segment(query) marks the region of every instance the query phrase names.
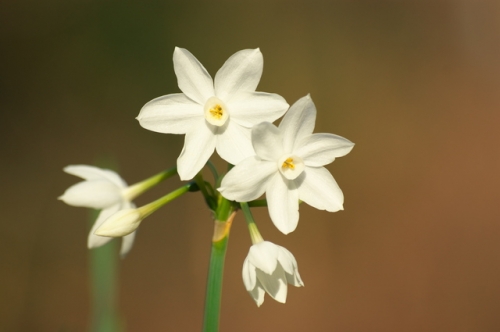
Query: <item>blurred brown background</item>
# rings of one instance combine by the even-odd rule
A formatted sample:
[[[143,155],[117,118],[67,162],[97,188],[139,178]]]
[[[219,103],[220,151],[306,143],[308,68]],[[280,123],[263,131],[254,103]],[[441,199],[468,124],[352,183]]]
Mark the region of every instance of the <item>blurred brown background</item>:
[[[0,331],[85,331],[88,327],[89,309],[88,252],[86,248],[88,210],[64,205],[55,199],[79,179],[61,172],[67,164],[92,164],[105,155],[117,161],[121,174],[130,184],[173,165],[183,145],[183,136],[157,134],[140,128],[135,118],[143,104],[157,96],[178,92],[171,58],[175,45],[189,49],[213,75],[228,57],[239,49],[261,47],[266,67],[258,90],[282,94],[290,104],[310,92],[319,111],[316,132],[333,132],[357,143],[352,153],[328,166],[345,193],[345,211],[333,214],[302,206],[298,230],[285,237],[274,228],[264,208],[255,214],[263,237],[289,249],[296,256],[306,288],[289,288],[287,305],[279,304],[268,297],[259,309],[242,286],[241,267],[251,242],[242,215],[238,215],[232,231],[226,265],[221,324],[222,331],[500,331],[500,156],[499,152],[500,94],[500,1],[262,1],[78,1],[2,1],[0,27],[0,129],[2,208],[0,239]],[[212,224],[200,195],[191,194],[157,212],[142,224],[133,250],[120,266],[120,306],[128,331],[200,331]],[[141,205],[178,186],[175,179],[136,201]]]

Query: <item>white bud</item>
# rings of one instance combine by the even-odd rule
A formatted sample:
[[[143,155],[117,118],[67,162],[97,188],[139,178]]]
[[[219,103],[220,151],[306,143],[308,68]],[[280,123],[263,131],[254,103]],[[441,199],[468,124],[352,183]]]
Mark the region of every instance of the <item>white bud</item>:
[[[95,234],[100,236],[113,237],[121,237],[129,234],[136,230],[140,224],[143,218],[143,216],[138,209],[125,209],[117,212],[108,218],[94,233]]]

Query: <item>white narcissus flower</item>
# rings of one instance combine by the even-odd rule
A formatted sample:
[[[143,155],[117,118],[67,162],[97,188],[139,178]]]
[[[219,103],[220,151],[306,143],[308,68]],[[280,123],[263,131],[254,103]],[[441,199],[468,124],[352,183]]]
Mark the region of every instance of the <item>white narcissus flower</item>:
[[[185,141],[183,149],[177,161],[178,172],[182,180],[190,180],[200,171],[215,150],[223,159],[232,164],[236,164],[245,158],[254,154],[250,138],[250,128],[264,121],[272,122],[282,116],[289,106],[280,95],[255,91],[261,77],[263,68],[263,56],[259,49],[249,49],[240,51],[231,56],[219,70],[213,80],[201,63],[188,50],[176,47],[173,56],[174,68],[180,89],[183,93],[171,94],[153,99],[142,108],[137,118],[141,126],[149,130],[162,133],[185,134]]]
[[[281,303],[285,303],[287,294],[287,283],[297,287],[304,286],[299,274],[296,261],[293,255],[285,248],[264,240],[263,242],[252,245],[244,262],[242,274],[245,287],[259,307],[263,302],[266,291],[272,298]]]
[[[68,188],[65,192],[59,199],[72,206],[102,209],[90,232],[88,238],[88,245],[89,249],[101,246],[112,240],[112,238],[100,236],[94,234],[95,230],[101,226],[108,218],[117,212],[124,209],[134,208],[135,206],[131,201],[136,192],[132,187],[128,187],[126,183],[118,174],[113,171],[85,165],[71,165],[64,168],[65,172],[82,178],[85,180]],[[135,236],[135,232],[123,237],[120,253],[123,257],[129,252],[133,244]]]
[[[343,209],[343,193],[329,171],[322,166],[333,162],[336,157],[343,156],[350,152],[354,144],[345,138],[332,134],[319,133],[313,134],[316,116],[316,109],[309,95],[300,99],[290,108],[278,127],[268,122],[262,123],[252,128],[252,143],[257,155],[247,158],[237,165],[224,177],[219,190],[226,199],[245,202],[258,198],[265,192],[271,219],[277,228],[285,234],[292,232],[297,226],[299,218],[299,199],[318,209],[333,212]]]

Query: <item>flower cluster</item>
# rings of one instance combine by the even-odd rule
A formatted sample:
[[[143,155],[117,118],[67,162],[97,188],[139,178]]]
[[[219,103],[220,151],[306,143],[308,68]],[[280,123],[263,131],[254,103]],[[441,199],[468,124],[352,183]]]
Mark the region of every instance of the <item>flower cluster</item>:
[[[131,200],[168,176],[158,176],[130,187],[114,172],[89,166],[68,166],[65,171],[86,180],[67,189],[61,199],[71,205],[103,209],[89,236],[89,248],[104,244],[112,237],[124,237],[122,254],[130,249],[136,229],[144,218],[173,199],[188,191],[201,190],[210,208],[215,212],[223,200],[227,201],[232,212],[242,208],[245,214],[253,243],[243,265],[243,279],[246,288],[259,307],[263,303],[265,291],[278,302],[286,302],[287,284],[303,286],[294,256],[285,248],[263,240],[250,213],[252,202],[264,195],[272,222],[283,234],[295,231],[299,220],[299,202],[302,201],[317,209],[335,212],[343,209],[343,193],[330,173],[324,166],[349,153],[355,144],[342,137],[326,133],[313,133],[316,119],[316,108],[309,94],[300,99],[290,107],[282,96],[256,91],[263,69],[263,56],[259,49],[239,51],[230,57],[219,70],[213,80],[201,63],[187,49],[175,48],[173,59],[180,93],[165,95],[152,100],[142,108],[137,118],[142,127],[160,133],[185,134],[184,146],[177,160],[177,172],[182,180],[192,181],[184,187],[140,208],[135,208]],[[217,180],[213,187],[201,178],[201,171],[215,150],[222,159],[235,166],[223,177],[212,169]],[[278,127],[271,123],[284,115]]]

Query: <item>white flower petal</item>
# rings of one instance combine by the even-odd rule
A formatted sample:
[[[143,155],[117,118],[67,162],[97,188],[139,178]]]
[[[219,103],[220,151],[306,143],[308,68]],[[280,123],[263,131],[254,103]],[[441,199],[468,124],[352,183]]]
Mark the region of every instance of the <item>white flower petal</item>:
[[[270,216],[274,224],[282,233],[287,234],[295,230],[297,226],[299,218],[299,210],[298,212],[299,204],[299,194],[294,182],[291,180],[286,180],[279,172],[269,181],[266,194]]]
[[[257,283],[254,289],[250,291],[249,292],[252,297],[256,303],[258,307],[260,307],[264,301],[264,298],[265,292],[262,286],[258,280]]]
[[[255,154],[251,142],[250,133],[250,129],[243,127],[231,120],[226,122],[226,125],[222,128],[217,128],[217,136],[216,151],[223,159],[231,164],[236,165],[244,159],[249,157]]]
[[[182,181],[190,180],[202,169],[214,151],[216,143],[216,136],[207,123],[204,121],[196,124],[190,131],[186,133],[184,146],[182,151],[177,160],[178,173]]]
[[[135,231],[123,237],[122,238],[121,248],[120,251],[120,255],[122,259],[128,254],[132,247],[135,239],[136,233],[138,231]]]
[[[263,57],[259,48],[238,51],[229,58],[219,70],[216,75],[214,82],[216,95],[227,103],[234,97],[240,93],[245,92],[254,92],[260,80],[263,69]]]
[[[256,276],[255,267],[251,264],[250,263],[248,257],[244,261],[242,273],[243,280],[246,290],[250,292],[251,291],[255,288],[256,284]]]
[[[285,273],[287,282],[292,285],[296,287],[304,287],[304,284],[297,269],[296,269],[293,274],[289,274]]]
[[[351,151],[354,145],[352,142],[340,136],[326,133],[319,134],[313,134],[302,139],[294,153],[303,158],[305,165],[309,166],[320,167],[333,162],[336,157],[342,157]]]
[[[283,155],[284,151],[282,138],[280,130],[275,126],[268,122],[264,122],[259,124],[252,128],[252,142],[254,150],[258,157],[264,160],[271,161],[277,163],[278,159]]]
[[[279,247],[280,250],[278,260],[281,265],[285,271],[287,282],[297,287],[304,286],[299,274],[298,271],[297,263],[292,253],[283,247]]]
[[[178,81],[178,85],[182,92],[188,97],[202,105],[203,105],[208,98],[214,95],[214,91],[212,78],[202,64],[186,49],[176,47],[173,55],[174,69]]]
[[[278,257],[279,253],[278,246],[268,241],[264,241],[257,244],[252,245],[249,251],[247,258],[249,259],[249,263],[255,266],[259,270],[261,270],[270,276],[274,272],[278,264]]]
[[[262,161],[255,156],[253,156],[243,160],[228,172],[223,179],[219,191],[226,199],[241,202],[247,202],[257,198],[263,195],[267,187],[267,183],[270,179],[270,177],[278,171],[277,168],[276,163],[272,162]]]
[[[59,199],[65,202],[66,204],[74,206],[85,207],[100,209],[106,208],[118,203],[122,200],[120,189],[115,184],[105,180],[86,180],[78,183],[68,188],[65,192]]]
[[[290,283],[296,286],[304,286],[298,273],[296,261],[292,254],[286,249],[271,242],[263,241],[252,246],[245,260],[243,268],[243,278],[246,289],[254,299],[259,307],[264,301],[264,296],[263,289],[278,302],[285,303],[287,295],[287,285]]]
[[[278,245],[279,252],[278,256],[278,260],[281,265],[285,271],[285,272],[289,274],[293,274],[294,268],[295,265],[296,267],[296,262],[294,257],[286,248],[279,246]]]
[[[306,167],[303,177],[299,177],[302,182],[298,189],[300,199],[309,205],[320,210],[326,210],[330,212],[335,212],[343,209],[344,196],[341,190],[331,174],[325,167]]]
[[[113,183],[117,185],[118,187],[125,188],[127,185],[123,179],[115,172],[111,170],[98,168],[98,167],[86,165],[69,165],[63,169],[66,173],[80,177],[86,180],[108,180]]]
[[[94,234],[95,230],[101,226],[109,217],[119,211],[120,207],[120,204],[116,204],[108,208],[101,210],[95,222],[92,227],[87,240],[87,245],[89,249],[96,248],[101,246],[107,243],[114,238],[99,236]]]
[[[283,141],[285,152],[289,153],[293,152],[299,142],[305,137],[312,134],[315,125],[316,115],[316,109],[314,103],[308,94],[307,96],[303,97],[293,104],[287,112],[281,122],[279,127],[283,134]]]
[[[287,283],[285,273],[281,265],[278,265],[272,274],[273,275],[269,275],[264,272],[260,270],[257,270],[257,277],[262,286],[267,293],[277,301],[281,303],[285,303],[287,295]]]
[[[228,103],[228,107],[231,113],[232,120],[235,121],[241,125],[250,128],[259,123],[264,122],[273,122],[284,114],[289,107],[284,98],[276,94],[260,92],[249,92],[240,94]]]
[[[142,127],[155,132],[177,134],[184,134],[189,131],[192,126],[204,120],[203,106],[194,102],[183,94],[170,94],[153,99],[145,105],[144,105],[139,114],[137,119]]]

